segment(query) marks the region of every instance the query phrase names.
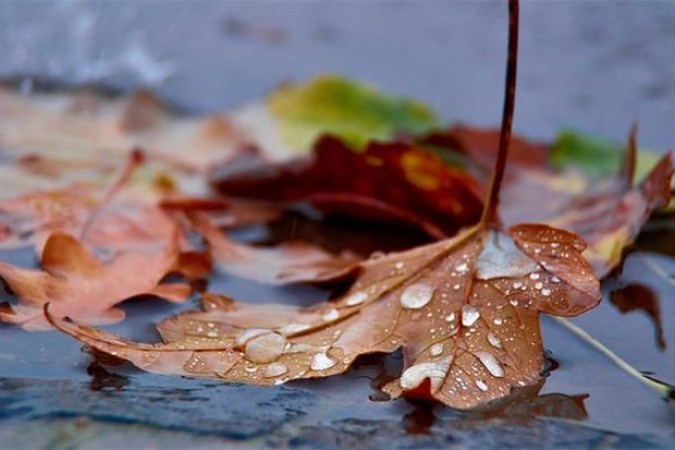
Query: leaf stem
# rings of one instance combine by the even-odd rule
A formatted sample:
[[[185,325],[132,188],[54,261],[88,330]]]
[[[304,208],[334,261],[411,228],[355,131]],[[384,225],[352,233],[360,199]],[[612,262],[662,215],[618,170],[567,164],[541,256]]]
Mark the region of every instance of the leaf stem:
[[[483,226],[490,225],[497,221],[497,209],[499,201],[499,196],[504,175],[511,137],[515,103],[517,70],[519,18],[519,0],[509,0],[509,29],[504,103],[498,152],[493,175],[480,223]]]
[[[621,369],[628,374],[652,389],[663,395],[670,400],[675,399],[675,386],[657,380],[644,374],[632,366],[627,362],[580,327],[576,325],[569,320],[562,317],[549,316],[554,320],[600,352],[612,361]]]

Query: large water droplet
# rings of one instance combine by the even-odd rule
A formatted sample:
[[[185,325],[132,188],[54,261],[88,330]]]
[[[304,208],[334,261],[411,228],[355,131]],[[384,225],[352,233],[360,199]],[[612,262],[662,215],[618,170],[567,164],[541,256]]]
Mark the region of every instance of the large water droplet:
[[[404,308],[411,309],[418,309],[424,307],[431,301],[435,289],[430,285],[422,283],[417,283],[409,286],[402,292],[400,299],[401,304]]]
[[[476,308],[471,305],[465,305],[462,309],[462,325],[468,327],[472,326],[480,317],[480,312]]]
[[[267,366],[264,371],[263,376],[267,378],[272,378],[280,376],[288,372],[288,367],[284,364],[279,362],[275,362]]]
[[[490,353],[484,352],[477,352],[476,355],[491,375],[498,378],[504,377],[505,373],[501,363],[497,360],[495,356]]]
[[[311,365],[311,369],[316,371],[320,371],[329,369],[333,367],[337,362],[329,357],[325,352],[315,354],[312,360]]]
[[[253,338],[262,335],[272,332],[268,329],[253,328],[244,331],[237,337],[236,341],[236,345],[240,346],[244,344]]]
[[[368,295],[364,292],[355,292],[346,297],[345,302],[346,306],[355,306],[360,304],[366,301],[368,297]]]
[[[475,384],[480,390],[484,392],[488,390],[488,385],[483,380],[477,379],[476,381],[475,379]]]
[[[427,377],[430,381],[431,391],[435,392],[440,389],[454,357],[450,356],[448,358],[435,362],[429,362],[417,364],[410,367],[404,371],[399,380],[400,387],[407,390],[417,388]]]
[[[246,343],[244,355],[249,361],[260,364],[265,364],[275,361],[284,351],[287,341],[283,335],[273,332],[268,333],[250,339]]]

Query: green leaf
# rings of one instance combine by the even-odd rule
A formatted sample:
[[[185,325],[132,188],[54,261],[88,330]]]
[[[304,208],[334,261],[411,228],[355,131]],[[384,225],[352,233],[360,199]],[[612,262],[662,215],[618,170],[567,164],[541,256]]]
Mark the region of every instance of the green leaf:
[[[617,143],[597,136],[568,129],[561,131],[552,147],[550,155],[550,161],[553,166],[560,169],[571,167],[577,167],[592,178],[596,178],[615,173],[619,170],[624,152],[626,151],[625,144]],[[636,181],[642,180],[662,156],[651,150],[640,149],[637,156]]]
[[[621,144],[593,135],[568,129],[560,132],[550,151],[550,161],[553,166],[559,169],[575,167],[581,170],[591,178],[597,178],[615,173],[619,170],[624,152],[626,151],[625,144]],[[635,181],[640,182],[663,156],[653,150],[639,149],[637,155]],[[675,198],[665,209],[669,211],[675,210]],[[673,183],[675,187],[675,178]]]
[[[300,150],[309,149],[317,137],[324,133],[330,133],[339,137],[354,150],[361,150],[367,141],[389,139],[397,132],[415,134],[424,133],[437,126],[439,121],[435,113],[422,103],[384,93],[370,86],[335,75],[322,75],[304,84],[288,84],[273,92],[267,100],[268,109],[281,126],[281,135],[285,144]]]

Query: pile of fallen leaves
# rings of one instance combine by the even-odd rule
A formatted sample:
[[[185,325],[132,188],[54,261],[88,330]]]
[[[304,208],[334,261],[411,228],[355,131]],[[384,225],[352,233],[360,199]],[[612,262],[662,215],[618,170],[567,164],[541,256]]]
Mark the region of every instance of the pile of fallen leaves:
[[[339,77],[323,76],[302,85],[284,85],[265,99],[224,115],[190,118],[168,108],[148,92],[113,99],[89,90],[21,95],[9,87],[0,90],[0,249],[34,247],[39,268],[0,263],[0,273],[9,294],[0,309],[0,320],[34,331],[55,327],[95,349],[156,373],[213,378],[269,386],[300,378],[324,377],[344,372],[362,355],[403,351],[404,371],[381,389],[390,395],[431,397],[456,408],[471,408],[505,396],[515,388],[538,384],[544,361],[538,314],[577,315],[595,306],[600,299],[599,280],[620,264],[623,252],[653,212],[668,205],[673,169],[672,156],[637,150],[634,130],[625,148],[567,130],[550,144],[514,137],[495,215],[486,219],[492,169],[499,147],[499,131],[458,125],[447,129],[427,107]],[[348,217],[376,230],[399,225],[425,234],[428,244],[402,251],[361,254],[358,249],[321,247],[317,242],[292,240],[267,247],[245,244],[232,238],[237,229],[269,223],[288,210],[320,217]],[[208,290],[207,281],[215,272],[268,284],[304,283],[330,284],[342,293],[330,301],[302,308],[278,304],[245,304]],[[182,313],[157,324],[163,343],[139,344],[88,326],[124,320],[119,302],[154,297],[180,303],[198,290],[202,310]]]

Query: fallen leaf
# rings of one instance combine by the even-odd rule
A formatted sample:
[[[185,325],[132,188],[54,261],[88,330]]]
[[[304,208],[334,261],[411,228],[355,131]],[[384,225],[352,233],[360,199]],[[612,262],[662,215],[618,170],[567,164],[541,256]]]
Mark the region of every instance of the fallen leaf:
[[[344,252],[340,255],[333,255],[313,245],[300,241],[292,241],[268,248],[253,246],[234,242],[205,218],[196,214],[191,214],[191,221],[194,228],[204,239],[213,258],[224,272],[246,279],[268,284],[295,283],[301,282],[312,283],[331,282],[349,277],[358,269],[357,256],[349,252]]]
[[[436,116],[425,104],[384,93],[371,86],[333,75],[321,75],[304,84],[286,84],[270,94],[265,103],[265,111],[272,118],[274,125],[267,133],[253,133],[254,136],[267,136],[271,132],[277,134],[283,144],[294,149],[296,154],[300,151],[306,153],[321,135],[328,133],[339,137],[352,148],[360,149],[373,140],[389,140],[397,133],[419,134],[429,130],[439,124]],[[263,146],[268,143],[260,142]]]
[[[512,388],[536,383],[544,361],[538,318],[540,312],[562,315],[577,315],[596,305],[600,298],[598,283],[581,254],[583,243],[569,233],[540,225],[519,225],[505,232],[475,229],[456,238],[366,261],[361,264],[361,274],[348,292],[338,300],[306,309],[277,305],[248,305],[213,296],[204,296],[204,312],[184,313],[157,326],[165,343],[153,345],[133,343],[95,329],[59,320],[50,310],[47,317],[56,327],[100,351],[113,354],[151,372],[216,378],[269,386],[294,379],[321,377],[344,372],[359,355],[380,352],[391,352],[403,347],[406,368],[399,379],[383,388],[394,397],[415,394],[434,398],[456,408],[469,408],[505,396]]]
[[[315,145],[313,158],[272,165],[251,153],[236,165],[225,164],[212,173],[212,182],[219,191],[228,195],[287,201],[308,200],[331,211],[349,212],[351,216],[385,219],[417,224],[437,237],[441,234],[451,235],[461,228],[475,223],[479,218],[482,206],[476,182],[462,170],[446,165],[439,156],[405,143],[371,143],[361,152],[355,153],[334,137],[324,136]]]
[[[670,186],[673,173],[673,162],[669,152],[659,162],[639,185],[634,187],[630,182],[620,183],[618,189],[610,188],[604,192],[584,197],[577,197],[569,201],[566,208],[556,216],[541,220],[551,225],[569,230],[583,237],[589,243],[585,255],[599,277],[603,277],[622,262],[624,249],[634,242],[642,227],[653,212],[667,205],[670,199]],[[513,221],[517,214],[513,213]]]
[[[75,238],[62,232],[54,232],[47,239],[41,257],[41,270],[19,268],[5,263],[0,263],[0,276],[19,300],[16,305],[4,305],[0,312],[0,321],[17,324],[28,330],[42,330],[50,328],[44,317],[42,310],[47,303],[52,304],[52,313],[62,317],[69,316],[86,323],[107,324],[122,321],[125,313],[113,306],[134,296],[152,295],[174,302],[185,300],[192,292],[191,286],[185,282],[160,283],[169,274],[181,274],[187,277],[204,276],[210,268],[201,255],[195,253],[181,254],[178,242],[179,234],[175,232],[172,244],[168,247],[160,246],[153,249],[141,249],[113,252],[103,261],[92,254]]]

